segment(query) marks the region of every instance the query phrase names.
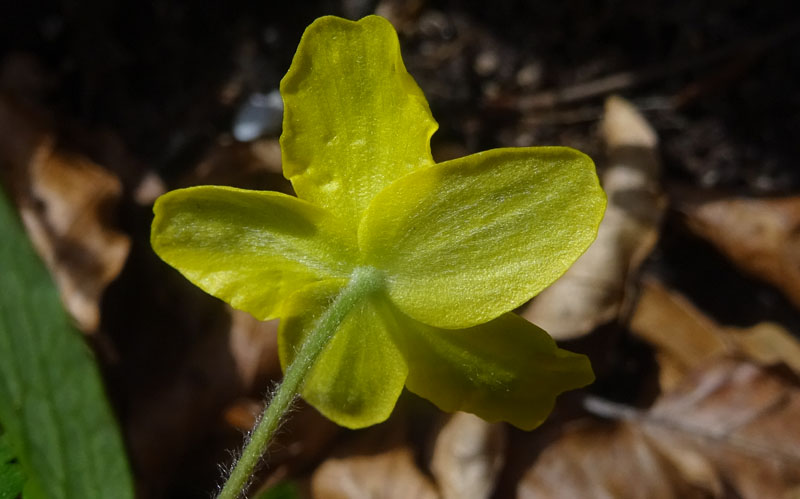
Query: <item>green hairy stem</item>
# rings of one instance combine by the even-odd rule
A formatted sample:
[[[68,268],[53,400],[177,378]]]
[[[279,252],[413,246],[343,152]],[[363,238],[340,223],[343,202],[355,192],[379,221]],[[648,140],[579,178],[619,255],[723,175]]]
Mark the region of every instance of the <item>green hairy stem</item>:
[[[355,306],[382,285],[382,277],[379,271],[371,267],[359,267],[354,270],[348,283],[319,319],[315,327],[305,341],[296,357],[286,370],[283,380],[265,409],[255,428],[250,435],[237,462],[218,496],[218,499],[238,499],[249,483],[249,479],[272,439],[282,418],[299,392],[307,375],[343,320]]]

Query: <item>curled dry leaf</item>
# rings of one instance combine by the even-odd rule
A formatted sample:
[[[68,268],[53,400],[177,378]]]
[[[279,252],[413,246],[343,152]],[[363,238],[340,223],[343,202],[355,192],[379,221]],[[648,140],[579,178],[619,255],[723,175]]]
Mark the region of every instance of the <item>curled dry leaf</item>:
[[[521,315],[548,331],[555,339],[571,339],[587,334],[596,326],[614,319],[622,309],[628,280],[652,249],[657,239],[665,202],[660,188],[659,177],[660,168],[657,152],[657,138],[654,131],[633,105],[618,96],[607,99],[603,129],[603,134],[608,147],[609,166],[600,178],[608,198],[608,205],[595,242],[579,260],[557,281],[532,301]]]
[[[14,198],[25,226],[37,251],[44,260],[54,277],[66,307],[84,331],[93,333],[99,325],[99,301],[105,288],[121,271],[129,251],[130,239],[114,227],[111,218],[122,191],[121,181],[107,170],[82,156],[59,149],[45,122],[7,97],[0,96],[0,162],[5,183]]]
[[[504,463],[506,443],[506,426],[496,423],[489,423],[471,414],[459,412],[450,415],[436,436],[431,464],[431,469],[444,499],[475,499],[488,498],[494,489],[498,475]]]
[[[417,467],[411,447],[404,440],[405,431],[399,426],[397,418],[393,418],[386,423],[372,428],[363,433],[360,438],[344,449],[322,463],[315,471],[312,477],[312,497],[319,499],[403,499],[407,498],[436,499],[439,495],[435,487],[428,477]]]
[[[781,326],[770,323],[761,323],[749,328],[722,327],[702,312],[685,297],[673,290],[667,289],[653,277],[645,276],[641,282],[639,298],[635,306],[630,325],[632,332],[655,347],[660,367],[660,387],[666,391],[673,389],[687,373],[708,363],[709,359],[725,356],[736,356],[746,358],[765,367],[783,363],[800,376],[800,342]]]
[[[591,398],[586,404],[590,411],[618,422],[611,424],[594,421],[568,432],[540,455],[519,485],[519,497],[613,497],[617,498],[690,497],[741,497],[745,498],[792,497],[800,490],[800,390],[795,378],[790,380],[778,373],[751,363],[722,359],[695,371],[674,391],[661,397],[650,410],[644,411]]]
[[[766,199],[758,199],[712,196],[698,191],[678,190],[676,194],[676,206],[685,215],[688,226],[697,234],[711,243],[742,270],[779,288],[800,309],[800,196]]]

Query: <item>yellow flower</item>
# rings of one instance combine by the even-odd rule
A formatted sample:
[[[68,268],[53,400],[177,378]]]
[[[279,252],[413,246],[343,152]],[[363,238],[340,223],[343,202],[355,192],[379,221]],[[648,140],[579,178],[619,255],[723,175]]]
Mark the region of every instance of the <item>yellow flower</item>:
[[[284,172],[299,197],[272,192],[205,186],[165,193],[156,203],[151,242],[158,255],[199,287],[260,319],[280,318],[279,351],[284,369],[293,359],[325,310],[356,277],[372,281],[369,293],[359,296],[339,322],[336,332],[308,373],[300,393],[325,416],[342,425],[357,429],[387,419],[404,386],[447,411],[466,410],[489,420],[504,420],[528,430],[543,422],[559,393],[591,383],[593,376],[587,357],[560,350],[545,332],[510,312],[558,278],[593,241],[606,204],[590,158],[575,150],[559,147],[496,149],[437,164],[431,158],[429,140],[437,127],[422,93],[403,65],[396,34],[388,21],[372,15],[357,22],[331,17],[318,18],[306,31],[281,88],[285,109],[281,142]]]

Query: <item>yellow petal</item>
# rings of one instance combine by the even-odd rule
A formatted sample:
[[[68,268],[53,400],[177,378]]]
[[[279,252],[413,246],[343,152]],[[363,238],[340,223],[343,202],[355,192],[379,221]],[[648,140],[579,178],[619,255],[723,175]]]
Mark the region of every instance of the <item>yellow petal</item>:
[[[172,191],[160,197],[154,206],[155,218],[152,225],[151,245],[160,257],[205,291],[262,320],[277,316],[281,302],[301,287],[319,280],[345,277],[351,273],[356,252],[354,238],[331,214],[315,206],[291,196],[269,191],[251,191],[225,187],[203,186]]]
[[[552,410],[557,395],[565,391],[585,386],[593,381],[594,377],[587,357],[557,348],[555,343],[544,331],[512,313],[507,313],[488,323],[465,329],[456,330],[431,327],[402,315],[398,316],[398,323],[403,328],[402,343],[409,369],[406,385],[409,390],[431,401],[443,410],[450,412],[459,410],[473,413],[488,421],[507,421],[524,430],[530,430],[541,424]]]
[[[493,149],[408,174],[383,190],[374,200],[365,214],[359,229],[359,244],[369,264],[386,272],[389,297],[403,312],[424,323],[445,328],[467,327],[488,321],[522,304],[562,275],[593,241],[606,204],[605,196],[599,185],[592,161],[585,155],[572,149],[559,147]]]
[[[351,428],[359,428],[382,422],[389,417],[402,390],[408,371],[404,358],[397,347],[392,332],[393,317],[386,313],[385,297],[376,294],[366,298],[348,314],[313,366],[301,390],[303,398],[328,418],[341,425]],[[288,300],[279,330],[279,353],[282,366],[286,368],[292,361],[319,317],[347,282],[341,280],[322,282],[310,285],[294,295]]]
[[[437,127],[423,94],[404,67],[396,33],[389,22],[377,16],[370,16],[356,22],[329,16],[318,19],[305,30],[289,71],[280,84],[285,107],[281,142],[284,173],[291,181],[298,196],[338,214],[355,231],[361,214],[375,194],[396,179],[420,167],[432,164],[428,140]]]

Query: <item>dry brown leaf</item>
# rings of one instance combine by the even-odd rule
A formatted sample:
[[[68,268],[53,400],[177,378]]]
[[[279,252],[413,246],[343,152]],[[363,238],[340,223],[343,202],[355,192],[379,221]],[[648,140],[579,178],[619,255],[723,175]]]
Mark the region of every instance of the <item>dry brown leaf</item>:
[[[702,492],[682,478],[680,473],[658,452],[650,445],[642,430],[633,425],[592,422],[571,430],[544,451],[518,484],[517,495],[520,499],[574,498],[643,499],[661,499],[707,497]]]
[[[673,389],[689,371],[703,365],[711,358],[731,352],[732,346],[717,324],[705,315],[683,296],[662,286],[660,282],[651,277],[644,277],[641,282],[638,299],[630,323],[630,328],[633,333],[656,347],[658,360],[661,367],[659,374],[661,389],[667,391]]]
[[[688,372],[704,365],[711,359],[723,356],[740,356],[765,366],[783,363],[800,375],[800,342],[778,324],[764,323],[748,328],[722,327],[697,308],[686,298],[674,290],[667,289],[656,279],[646,276],[642,279],[639,296],[630,324],[631,331],[655,347],[660,369],[660,387],[667,392],[674,388]]]
[[[661,449],[670,446],[693,449],[702,454],[719,470],[721,479],[745,498],[783,497],[800,487],[800,388],[795,380],[790,381],[779,374],[754,364],[729,360],[722,360],[697,371],[677,390],[659,399],[642,421],[654,443]]]
[[[676,390],[660,398],[650,410],[644,411],[594,399],[588,401],[587,408],[601,416],[619,421],[612,425],[595,421],[569,432],[542,453],[519,484],[520,497],[612,497],[616,498],[687,497],[714,497],[773,498],[790,497],[800,489],[800,388],[796,381],[754,364],[726,359],[721,359],[693,372]]]
[[[781,290],[796,306],[800,308],[800,196],[766,199],[708,197],[707,193],[681,190],[676,192],[676,206],[685,214],[688,226],[697,234],[710,242],[736,265],[746,272],[772,284]]]
[[[229,339],[230,351],[242,384],[246,391],[251,389],[267,380],[280,379],[281,373],[277,350],[277,338],[278,324],[277,320],[263,322],[256,319],[248,313],[228,307],[226,307],[231,315],[231,326]]]
[[[660,222],[665,205],[659,182],[660,167],[657,152],[657,138],[654,131],[637,110],[628,102],[618,97],[607,99],[603,132],[609,151],[609,166],[602,175],[601,182],[608,197],[608,206],[595,243],[587,251],[562,277],[532,301],[521,315],[548,331],[555,339],[572,339],[588,333],[596,326],[612,320],[620,314],[629,278],[652,249],[658,237]]]
[[[726,329],[742,354],[760,364],[766,366],[784,363],[800,376],[800,342],[779,324],[764,322],[748,328],[730,328]]]
[[[459,412],[451,415],[439,430],[435,441],[431,465],[431,469],[444,499],[477,499],[490,497],[505,459],[506,437],[506,426],[496,423],[489,423],[471,414]]]
[[[412,450],[404,440],[404,432],[395,418],[386,423],[369,429],[358,440],[325,461],[315,471],[312,477],[312,496],[318,499],[402,499],[410,498],[434,499],[440,496],[429,478],[417,467]]]
[[[312,481],[312,493],[315,498],[324,499],[403,499],[408,498],[431,499],[439,497],[433,484],[414,464],[412,451],[407,445],[373,455],[326,460],[315,472]]]
[[[62,299],[81,329],[87,332],[94,332],[100,323],[99,301],[105,288],[120,272],[126,260],[130,246],[130,239],[114,227],[111,219],[122,190],[120,180],[106,169],[78,154],[69,153],[56,147],[54,138],[45,122],[8,98],[0,96],[0,162],[6,184],[10,189],[26,229],[37,251],[48,266],[59,288]]]

